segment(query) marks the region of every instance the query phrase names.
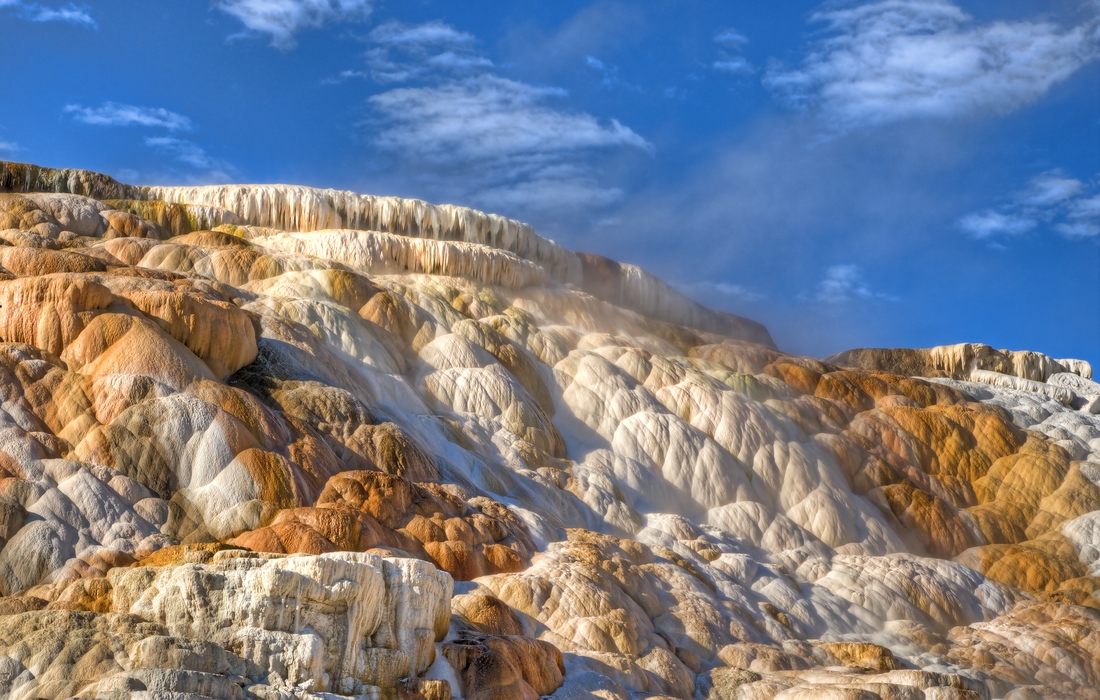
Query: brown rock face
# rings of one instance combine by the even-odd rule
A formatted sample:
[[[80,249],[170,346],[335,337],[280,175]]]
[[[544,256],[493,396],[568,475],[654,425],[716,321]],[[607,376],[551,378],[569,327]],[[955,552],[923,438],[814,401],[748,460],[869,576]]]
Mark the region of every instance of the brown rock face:
[[[342,472],[331,477],[313,506],[280,510],[268,526],[238,535],[230,544],[262,552],[320,554],[333,551],[365,551],[376,548],[391,548],[430,561],[459,580],[469,580],[483,575],[523,570],[535,548],[524,525],[505,509],[465,503],[436,484],[411,482],[401,477],[374,471]]]
[[[561,653],[555,646],[543,641],[519,636],[486,636],[452,641],[443,645],[442,653],[458,674],[463,686],[463,696],[469,700],[535,700],[540,696],[550,695],[562,685],[565,669]]]
[[[511,608],[494,596],[475,593],[454,596],[451,603],[453,612],[460,615],[480,632],[489,635],[523,635],[523,627],[519,619]]]
[[[720,659],[728,665],[732,667],[759,672],[794,671],[805,670],[813,666],[810,661],[801,657],[773,647],[759,644],[748,644],[743,643],[725,646],[719,652]]]
[[[0,248],[0,264],[16,276],[25,277],[38,276],[59,273],[76,273],[105,272],[108,268],[103,262],[93,257],[76,252],[56,250],[45,248]]]
[[[452,696],[452,690],[448,681],[413,678],[405,678],[398,681],[396,687],[396,696],[398,700],[449,700]]]
[[[783,355],[777,351],[760,346],[745,343],[741,344],[700,345],[689,349],[689,357],[697,358],[717,363],[725,366],[735,372],[751,374],[759,374],[770,364],[778,360]]]
[[[89,279],[73,275],[58,275],[46,277],[32,277],[0,282],[0,338],[9,343],[27,343],[57,356],[81,334],[89,321],[112,303],[113,297],[107,288]]]
[[[892,349],[878,348],[849,350],[829,358],[830,362],[843,366],[869,370],[877,370],[903,375],[968,380],[974,370],[985,370],[1044,383],[1052,374],[1077,371],[1082,368],[1077,360],[1056,360],[1038,352],[998,350],[984,344],[962,343],[925,349]]]
[[[934,367],[929,351],[918,349],[865,349],[861,348],[845,351],[827,359],[831,362],[840,366],[887,372],[907,376],[936,377],[947,376],[945,372]]]
[[[895,658],[890,650],[878,645],[867,643],[839,642],[818,644],[820,648],[838,660],[844,665],[855,668],[876,671],[890,671],[903,668],[901,662]]]
[[[148,280],[126,284],[114,284],[115,293],[125,299],[147,317],[153,319],[163,331],[184,345],[207,364],[218,379],[222,379],[252,362],[257,354],[255,330],[250,319],[237,306],[193,285],[157,283]]]

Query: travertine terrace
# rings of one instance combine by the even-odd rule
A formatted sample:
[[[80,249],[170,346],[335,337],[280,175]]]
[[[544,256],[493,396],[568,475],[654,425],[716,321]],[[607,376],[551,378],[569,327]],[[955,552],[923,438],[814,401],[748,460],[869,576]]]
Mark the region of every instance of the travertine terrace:
[[[824,360],[786,355],[755,321],[706,309],[637,267],[565,249],[518,222],[459,207],[295,186],[136,187],[91,172],[0,164],[0,698],[365,698],[393,700],[635,700],[665,696],[686,700],[1100,698],[1100,389],[1087,362],[971,344],[925,349],[856,349]]]

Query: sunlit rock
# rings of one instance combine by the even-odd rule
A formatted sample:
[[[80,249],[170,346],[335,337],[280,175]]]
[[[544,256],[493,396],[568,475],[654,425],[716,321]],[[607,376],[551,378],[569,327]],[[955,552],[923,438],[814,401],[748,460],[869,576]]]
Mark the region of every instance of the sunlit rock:
[[[132,187],[93,173],[0,164],[0,505],[0,694],[13,697],[179,696],[297,698],[355,695],[383,700],[488,700],[676,698],[889,698],[1098,697],[1100,685],[1100,389],[1087,362],[974,344],[918,349],[858,349],[823,360],[783,354],[760,324],[704,309],[637,267],[566,250],[521,223],[458,207],[292,186]]]

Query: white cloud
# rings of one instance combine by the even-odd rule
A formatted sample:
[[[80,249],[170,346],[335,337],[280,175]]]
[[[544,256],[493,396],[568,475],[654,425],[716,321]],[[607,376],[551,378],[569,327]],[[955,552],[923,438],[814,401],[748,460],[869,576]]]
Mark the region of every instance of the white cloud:
[[[382,24],[370,31],[367,39],[372,45],[366,56],[371,77],[378,83],[402,82],[443,72],[459,75],[466,75],[493,67],[492,61],[476,52],[477,38],[437,20],[413,26],[393,20]]]
[[[1065,237],[1071,239],[1093,239],[1100,235],[1100,225],[1095,221],[1071,221],[1073,222],[1056,224],[1054,228],[1059,233]]]
[[[322,80],[322,84],[338,84],[353,78],[365,78],[369,77],[369,73],[349,69],[342,71],[335,77],[326,78]]]
[[[720,72],[738,76],[750,75],[756,72],[756,67],[747,59],[739,54],[749,42],[748,38],[731,28],[720,31],[713,39],[722,47],[719,51],[719,58],[712,63],[712,68]]]
[[[1041,99],[1050,89],[1099,56],[1096,18],[1068,30],[1046,20],[978,24],[957,6],[946,0],[884,0],[845,9],[827,10],[811,14],[811,21],[826,24],[829,36],[815,43],[799,68],[790,69],[774,63],[764,77],[764,85],[798,108],[816,108],[827,123],[841,130],[914,118],[945,118],[991,112],[1008,112]]]
[[[617,66],[609,64],[593,56],[587,55],[584,58],[586,66],[600,75],[601,79],[600,81],[602,86],[609,89],[622,86],[621,87],[640,93],[645,92],[641,86],[625,82],[619,78],[618,74],[619,70]]]
[[[575,164],[565,164],[532,170],[527,177],[511,181],[504,179],[477,192],[474,196],[478,201],[513,210],[535,210],[545,213],[559,212],[563,202],[568,202],[570,207],[579,211],[601,208],[619,201],[624,194],[620,188],[603,186],[590,168]]]
[[[210,156],[203,148],[191,141],[172,137],[149,137],[144,140],[146,145],[202,172],[209,179],[228,181],[235,170],[228,162]]]
[[[1074,200],[1068,204],[1067,209],[1068,213],[1071,218],[1086,219],[1090,218],[1095,219],[1100,219],[1100,194],[1085,198],[1079,198]]]
[[[859,266],[852,264],[844,264],[828,267],[824,279],[818,283],[815,300],[829,304],[837,304],[847,302],[855,299],[897,301],[896,297],[871,290],[864,279],[862,270]]]
[[[35,4],[25,5],[25,14],[27,19],[34,22],[62,22],[75,24],[97,29],[98,25],[91,16],[87,8],[71,4],[56,8],[45,7]]]
[[[378,150],[393,157],[420,181],[441,183],[444,197],[461,197],[477,205],[517,212],[558,208],[566,201],[578,212],[609,205],[623,197],[621,189],[603,184],[603,174],[595,164],[599,154],[628,151],[649,152],[653,147],[638,134],[614,120],[603,122],[588,114],[563,110],[553,103],[569,94],[561,88],[539,86],[495,76],[495,64],[481,53],[478,37],[438,20],[420,24],[389,21],[374,28],[366,38],[370,45],[366,58],[369,77],[379,83],[415,82],[419,85],[391,89],[368,98],[373,143]],[[638,89],[617,79],[617,68],[587,54],[583,63],[599,74],[604,85]],[[346,71],[330,82],[363,75],[358,71]]]
[[[455,71],[465,71],[471,69],[493,67],[492,61],[484,57],[467,55],[451,51],[445,51],[425,59],[428,66],[435,68],[447,69]]]
[[[987,239],[999,236],[1012,236],[1024,233],[1034,228],[1038,224],[1035,220],[1026,216],[1015,214],[1008,214],[995,211],[987,211],[983,212],[970,214],[960,219],[958,223],[961,228],[972,237],[978,239]]]
[[[518,165],[556,160],[563,154],[609,147],[652,148],[643,138],[615,120],[603,125],[589,114],[564,112],[546,105],[548,99],[566,96],[566,90],[550,87],[539,87],[490,75],[432,87],[394,89],[368,99],[384,123],[375,140],[381,146],[435,162],[492,161]]]
[[[13,142],[0,140],[0,151],[12,153],[19,152],[20,148],[17,144]]]
[[[150,108],[107,102],[97,108],[92,108],[74,104],[67,105],[64,109],[65,113],[73,114],[75,119],[88,124],[100,126],[133,126],[162,127],[172,131],[188,131],[193,127],[189,118],[162,108]]]
[[[70,3],[60,7],[47,7],[34,3],[29,3],[18,0],[0,0],[0,9],[9,8],[16,10],[20,18],[33,22],[45,23],[50,22],[60,22],[74,24],[98,30],[98,25],[91,16],[89,8],[85,6],[80,6]]]
[[[1041,207],[1054,205],[1076,196],[1086,189],[1083,183],[1078,180],[1066,177],[1059,170],[1054,170],[1042,174],[1033,179],[1029,184],[1028,190],[1019,197],[1020,205]]]
[[[471,45],[476,43],[476,36],[460,31],[449,25],[437,20],[417,25],[412,25],[392,20],[379,25],[368,34],[370,41],[391,46],[402,45],[422,47],[426,46]]]
[[[594,152],[616,149],[652,150],[647,140],[614,119],[604,124],[589,114],[563,111],[551,105],[552,100],[566,96],[565,89],[540,87],[485,74],[436,86],[394,89],[368,98],[376,116],[374,142],[379,149],[393,153],[408,163],[469,173],[468,182],[484,202],[534,207],[578,199],[577,205],[597,206],[609,203],[622,195],[616,188],[600,187],[596,171],[585,162]]]
[[[1100,194],[1093,194],[1087,197],[1078,197],[1066,200],[1061,207],[1062,220],[1054,224],[1054,229],[1063,236],[1072,239],[1090,238],[1094,239],[1100,236]],[[1093,191],[1097,189],[1094,182]]]
[[[972,238],[989,241],[998,246],[997,239],[1023,234],[1043,224],[1048,224],[1058,233],[1070,239],[1093,238],[1100,235],[1100,194],[1096,194],[1097,184],[1090,186],[1079,180],[1066,176],[1061,170],[1051,170],[1034,177],[1024,189],[1011,194],[1003,206],[963,216],[957,223],[960,229]]]
[[[714,38],[714,41],[720,45],[739,48],[748,42],[748,38],[732,28],[720,31]]]
[[[713,68],[720,71],[736,75],[745,75],[753,73],[756,69],[748,60],[743,57],[735,57],[713,62]]]
[[[222,11],[235,17],[243,23],[249,32],[270,35],[272,46],[285,50],[296,47],[295,34],[305,29],[318,28],[327,24],[345,21],[362,21],[368,18],[372,10],[372,0],[217,0],[216,7]]]
[[[693,283],[678,285],[683,291],[696,298],[702,300],[718,295],[741,301],[756,301],[764,298],[763,294],[755,292],[740,284],[708,281],[702,281]]]

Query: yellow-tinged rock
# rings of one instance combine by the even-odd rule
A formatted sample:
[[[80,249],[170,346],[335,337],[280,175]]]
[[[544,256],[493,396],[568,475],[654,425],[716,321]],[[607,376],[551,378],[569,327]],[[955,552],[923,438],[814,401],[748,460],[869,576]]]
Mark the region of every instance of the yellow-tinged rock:
[[[181,343],[162,331],[155,323],[140,316],[118,313],[108,313],[95,316],[75,341],[60,354],[69,365],[94,381],[101,377],[113,374],[134,374],[147,376],[178,391],[198,380],[217,380],[211,369]]]
[[[0,281],[0,339],[6,342],[26,343],[59,356],[81,333],[94,316],[112,303],[113,295],[106,287],[79,275],[60,274],[5,281]]]

